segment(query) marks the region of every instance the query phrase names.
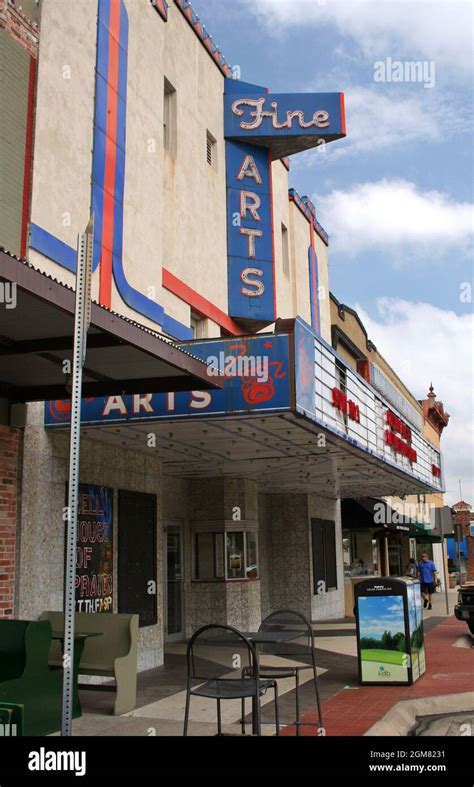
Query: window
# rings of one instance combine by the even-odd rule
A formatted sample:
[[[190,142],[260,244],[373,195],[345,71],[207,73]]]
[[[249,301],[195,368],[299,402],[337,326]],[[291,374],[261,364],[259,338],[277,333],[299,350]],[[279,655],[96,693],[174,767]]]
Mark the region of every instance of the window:
[[[202,580],[211,580],[256,579],[258,575],[258,533],[253,531],[234,531],[230,532],[204,532],[195,534],[195,579]]]
[[[282,263],[283,273],[287,276],[289,276],[289,247],[288,230],[284,223],[281,223],[282,254]]]
[[[343,547],[344,569],[350,570],[352,563],[352,541],[351,536],[349,533],[348,536],[343,538]]]
[[[163,142],[165,150],[172,156],[176,158],[177,142],[177,124],[176,111],[177,113],[176,90],[165,77],[164,82],[163,120]]]
[[[226,565],[227,563],[226,577],[232,579],[244,578],[245,574],[244,538],[244,533],[241,532],[226,533],[227,558]]]
[[[246,577],[249,579],[253,579],[258,577],[258,539],[257,532],[250,531],[246,533]]]
[[[190,325],[192,332],[193,339],[203,338],[203,320],[200,316],[195,313],[191,311]]]
[[[225,577],[224,564],[224,533],[197,533],[195,550],[196,558],[196,562],[195,573],[196,579],[207,580],[222,579]]]
[[[313,578],[314,594],[318,595],[322,592],[326,592],[332,589],[337,589],[337,572],[336,549],[335,524],[332,520],[311,519],[312,539],[313,565]]]
[[[207,163],[216,170],[217,167],[217,155],[216,140],[211,133],[207,130],[206,137],[206,151]]]

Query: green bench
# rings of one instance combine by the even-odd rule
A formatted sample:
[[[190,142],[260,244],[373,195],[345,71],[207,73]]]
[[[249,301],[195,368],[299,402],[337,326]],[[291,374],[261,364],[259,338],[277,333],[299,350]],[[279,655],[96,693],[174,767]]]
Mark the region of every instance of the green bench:
[[[13,721],[17,720],[21,733],[28,736],[49,734],[61,729],[63,672],[61,663],[58,668],[51,668],[48,663],[52,629],[49,621],[0,620],[0,708],[6,710],[10,709],[18,712],[10,714]],[[73,710],[73,717],[80,716],[80,710],[76,706]]]
[[[85,633],[92,632],[101,632],[102,636],[87,638],[79,667],[79,674],[114,678],[116,683],[116,695],[114,709],[114,714],[119,716],[136,708],[137,674],[138,626],[139,617],[135,614],[115,613],[86,613],[76,612],[75,617],[75,628],[77,632]],[[50,621],[53,630],[62,631],[64,624],[64,613],[56,611],[44,611],[39,619]],[[61,650],[59,641],[52,641],[49,662],[53,666],[61,665]],[[80,688],[107,690],[108,686],[87,684]]]

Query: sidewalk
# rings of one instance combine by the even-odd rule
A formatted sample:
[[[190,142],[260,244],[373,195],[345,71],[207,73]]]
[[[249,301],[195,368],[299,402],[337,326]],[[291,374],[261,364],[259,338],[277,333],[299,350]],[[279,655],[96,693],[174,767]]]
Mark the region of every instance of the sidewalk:
[[[319,685],[327,736],[363,735],[400,700],[463,693],[474,687],[474,653],[469,647],[468,626],[446,615],[444,595],[436,594],[433,599],[433,611],[424,610],[427,671],[412,687],[381,686],[359,687],[358,680],[355,621],[347,620],[315,623]],[[84,715],[73,722],[73,735],[152,736],[182,736],[186,680],[185,643],[168,643],[164,666],[138,674],[137,709],[131,713],[120,717],[111,716],[114,694],[102,692],[80,691]],[[216,703],[196,696],[192,699],[189,735],[216,735]],[[290,722],[294,719],[295,697],[293,679],[279,682],[281,722]],[[303,721],[315,721],[315,700],[313,684],[309,679],[301,685],[300,702]],[[240,703],[227,702],[223,708],[223,732],[239,734]],[[273,705],[271,691],[262,701],[262,720],[273,721]],[[274,735],[275,729],[271,723],[262,727],[263,735]],[[295,735],[294,725],[281,729],[281,735]],[[449,591],[450,612],[456,600],[457,592]],[[316,728],[302,728],[302,735],[316,735]],[[250,712],[246,717],[250,725]]]
[[[474,689],[474,658],[473,651],[470,647],[471,640],[466,625],[452,617],[441,617],[441,610],[445,610],[445,602],[444,595],[438,594],[433,598],[433,611],[425,610],[425,640],[427,671],[413,686],[357,686],[353,681],[323,704],[324,723],[327,735],[336,736],[362,736],[400,701],[418,698],[427,698],[444,695],[464,694]],[[293,725],[282,731],[281,735],[295,735],[296,731]],[[316,721],[315,711],[304,715],[303,721]],[[315,729],[302,727],[302,735],[316,735]],[[452,590],[449,594],[450,609],[455,604],[456,593]],[[474,690],[472,696],[472,706],[474,709]]]

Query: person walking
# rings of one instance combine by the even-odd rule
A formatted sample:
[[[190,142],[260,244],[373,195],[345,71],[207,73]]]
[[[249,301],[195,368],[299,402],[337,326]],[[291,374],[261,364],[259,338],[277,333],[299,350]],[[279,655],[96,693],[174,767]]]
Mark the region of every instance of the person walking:
[[[437,570],[434,562],[430,560],[427,552],[423,552],[421,561],[418,564],[418,573],[421,585],[421,591],[424,601],[424,608],[430,610],[432,609],[432,595],[435,591],[437,576]]]

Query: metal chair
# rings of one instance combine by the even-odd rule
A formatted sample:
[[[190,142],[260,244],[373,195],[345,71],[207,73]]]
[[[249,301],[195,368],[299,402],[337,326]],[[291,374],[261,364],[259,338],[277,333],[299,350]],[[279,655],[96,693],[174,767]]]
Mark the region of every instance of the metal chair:
[[[281,631],[282,629],[301,630],[301,638],[278,644],[265,644],[260,647],[260,674],[262,678],[277,680],[291,677],[295,677],[295,692],[296,718],[295,723],[297,736],[299,736],[301,726],[314,726],[322,730],[323,723],[318,686],[315,652],[315,640],[313,628],[307,617],[299,611],[288,609],[282,609],[272,613],[264,619],[259,627],[259,631]],[[299,694],[300,684],[300,672],[307,669],[312,669],[318,715],[318,722],[300,722],[300,698]],[[302,661],[306,660],[310,662],[300,666],[285,665],[280,667],[264,663],[264,654]],[[306,640],[305,644],[301,643],[302,638]]]
[[[279,735],[278,681],[270,678],[260,679],[258,659],[254,647],[242,633],[230,626],[214,624],[209,624],[198,629],[191,638],[187,647],[187,687],[183,735],[187,736],[191,695],[205,697],[217,700],[217,716],[218,734],[222,735],[221,700],[241,699],[243,704],[246,698],[252,698],[254,716],[254,726],[257,735],[261,735],[260,698],[271,687],[274,691],[276,735]],[[202,681],[198,686],[192,686],[191,681]],[[242,726],[242,734],[246,730]]]

